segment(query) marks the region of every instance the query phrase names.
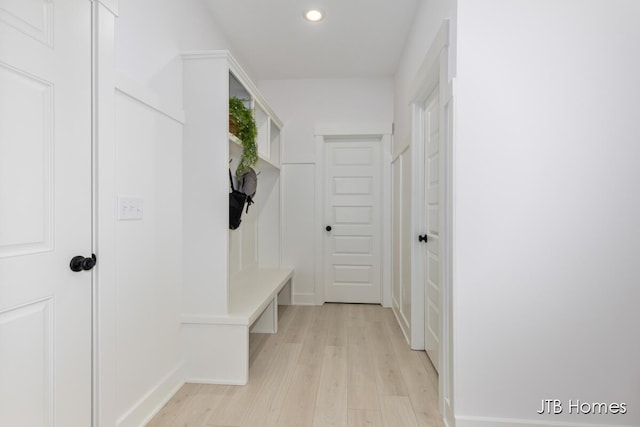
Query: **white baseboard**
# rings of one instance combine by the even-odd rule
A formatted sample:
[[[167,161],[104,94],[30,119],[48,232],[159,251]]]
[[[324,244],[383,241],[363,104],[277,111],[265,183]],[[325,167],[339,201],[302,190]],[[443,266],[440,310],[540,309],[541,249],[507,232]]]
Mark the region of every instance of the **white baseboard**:
[[[407,345],[410,345],[410,340],[407,331],[408,325],[407,325],[402,321],[403,317],[399,315],[398,310],[395,304],[391,307],[395,318],[407,343]]]
[[[187,383],[201,384],[222,385],[246,385],[247,382],[228,380],[223,380],[208,378],[188,378],[184,381]]]
[[[622,425],[583,423],[556,421],[547,421],[527,419],[494,418],[482,417],[459,416],[455,416],[455,427],[615,427],[634,427],[630,425]]]
[[[142,427],[146,425],[184,384],[184,363],[182,360],[175,368],[168,373],[122,416],[117,419],[116,427]]]
[[[300,294],[302,293],[297,294],[295,292],[292,296],[292,301],[293,305],[316,305],[316,298],[315,294],[310,293]]]

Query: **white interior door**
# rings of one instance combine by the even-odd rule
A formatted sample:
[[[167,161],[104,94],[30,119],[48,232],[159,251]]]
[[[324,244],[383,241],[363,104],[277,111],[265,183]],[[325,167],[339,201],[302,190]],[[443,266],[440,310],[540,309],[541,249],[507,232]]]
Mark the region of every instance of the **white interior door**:
[[[325,217],[326,221],[325,242],[325,302],[381,303],[381,188],[380,184],[381,168],[381,138],[351,138],[347,140],[332,140],[325,143]]]
[[[70,259],[77,255],[91,256],[91,2],[87,0],[0,0],[0,426],[91,426],[91,271],[71,272]]]
[[[439,371],[440,337],[441,324],[440,289],[440,226],[439,222],[440,206],[440,154],[439,143],[440,139],[439,126],[439,98],[437,88],[428,98],[425,104],[423,121],[424,125],[423,134],[425,146],[424,153],[425,176],[424,189],[425,210],[426,246],[424,252],[424,260],[425,272],[424,276],[425,302],[425,349],[436,370]]]
[[[412,191],[415,186],[412,183],[412,152],[410,144],[407,144],[398,154],[392,163],[392,181],[393,186],[392,207],[393,226],[392,241],[393,248],[392,307],[394,311],[405,336],[411,336],[412,302],[412,270],[411,256],[414,234],[411,221],[412,201],[414,199]]]

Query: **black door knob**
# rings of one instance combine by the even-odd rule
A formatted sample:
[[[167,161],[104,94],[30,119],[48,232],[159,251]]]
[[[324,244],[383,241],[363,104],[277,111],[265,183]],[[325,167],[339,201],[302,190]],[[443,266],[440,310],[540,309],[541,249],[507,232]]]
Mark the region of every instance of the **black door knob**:
[[[95,253],[90,258],[86,258],[82,256],[76,256],[71,259],[70,264],[70,269],[75,272],[83,271],[83,270],[87,271],[92,269],[95,265],[97,261]]]
[[[423,234],[425,235],[419,235],[418,239],[420,243],[421,242],[427,242],[428,239],[427,234]]]
[[[327,232],[330,232],[332,229],[333,228],[329,225],[328,224],[325,228]]]

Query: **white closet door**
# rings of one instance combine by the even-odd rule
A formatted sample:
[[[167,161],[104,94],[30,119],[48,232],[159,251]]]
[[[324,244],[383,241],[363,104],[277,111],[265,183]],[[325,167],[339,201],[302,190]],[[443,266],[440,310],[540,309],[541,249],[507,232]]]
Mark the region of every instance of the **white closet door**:
[[[401,278],[401,236],[402,190],[402,158],[399,156],[392,161],[392,211],[392,244],[393,248],[392,273],[392,305],[394,310],[399,313],[402,302],[401,295],[402,295]]]
[[[87,0],[0,0],[0,426],[91,426],[91,271],[70,271],[70,259],[77,255],[91,258],[91,161],[91,2]]]
[[[342,141],[334,141],[325,143],[325,218],[326,222],[325,257],[325,302],[381,303],[381,192],[380,188],[381,164],[381,140],[361,138]]]
[[[439,129],[439,101],[438,90],[430,95],[425,104],[423,123],[424,127],[423,132],[425,148],[424,152],[425,180],[424,184],[425,218],[427,241],[423,260],[425,268],[424,280],[425,296],[425,349],[436,370],[439,371],[440,337],[441,324],[440,289],[440,224],[439,220],[440,204],[440,178],[439,169],[440,159],[439,142],[440,138]]]
[[[392,236],[393,248],[392,305],[401,326],[406,336],[410,336],[411,326],[412,283],[411,266],[412,229],[411,224],[412,179],[411,156],[411,148],[408,144],[392,162],[392,176],[393,182],[392,209],[393,225]]]

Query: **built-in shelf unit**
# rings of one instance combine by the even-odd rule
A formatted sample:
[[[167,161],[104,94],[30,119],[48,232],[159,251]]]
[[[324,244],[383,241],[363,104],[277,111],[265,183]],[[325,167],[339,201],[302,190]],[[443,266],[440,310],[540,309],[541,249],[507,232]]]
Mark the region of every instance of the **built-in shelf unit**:
[[[228,51],[187,52],[183,57],[185,128],[183,154],[183,258],[184,295],[182,323],[187,379],[192,382],[228,384],[245,384],[248,379],[248,359],[249,331],[277,332],[277,303],[290,303],[292,269],[281,266],[280,155],[282,123],[245,73]],[[259,161],[255,168],[259,176],[255,203],[243,214],[241,226],[234,231],[228,228],[229,170],[234,174],[242,153],[241,141],[228,130],[228,101],[231,96],[239,98],[253,112],[258,131],[257,138]]]

